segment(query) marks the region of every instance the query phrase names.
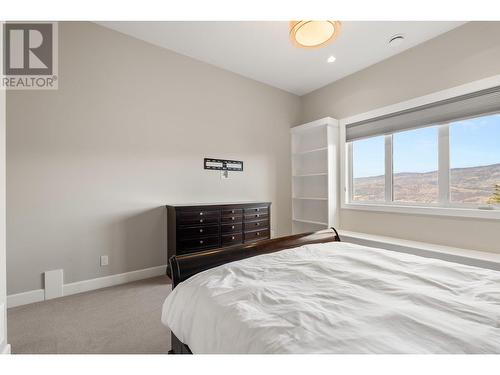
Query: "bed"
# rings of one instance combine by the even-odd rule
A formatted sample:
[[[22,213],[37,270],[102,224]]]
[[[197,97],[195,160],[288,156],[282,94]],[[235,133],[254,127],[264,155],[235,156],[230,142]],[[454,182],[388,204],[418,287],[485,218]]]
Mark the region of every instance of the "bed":
[[[344,354],[377,353],[500,353],[500,272],[433,259],[341,242],[334,229],[255,243],[171,258],[171,266],[173,273],[173,290],[163,304],[162,321],[172,332],[172,353],[335,353]]]

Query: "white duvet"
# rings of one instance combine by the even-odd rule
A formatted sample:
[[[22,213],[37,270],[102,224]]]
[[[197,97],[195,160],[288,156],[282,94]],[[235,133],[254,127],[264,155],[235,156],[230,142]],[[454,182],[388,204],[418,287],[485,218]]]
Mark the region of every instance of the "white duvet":
[[[195,353],[500,353],[500,272],[341,242],[309,245],[234,262],[202,272],[179,284],[167,298],[163,306],[162,321],[184,343]]]

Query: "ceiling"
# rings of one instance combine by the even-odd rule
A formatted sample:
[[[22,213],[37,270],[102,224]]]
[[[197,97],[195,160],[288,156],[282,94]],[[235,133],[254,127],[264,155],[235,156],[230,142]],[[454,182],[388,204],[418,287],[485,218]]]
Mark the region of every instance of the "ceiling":
[[[179,53],[298,95],[303,95],[401,52],[459,26],[465,22],[407,21],[350,21],[342,22],[342,28],[337,40],[323,48],[311,50],[299,49],[292,45],[288,36],[288,21],[185,21],[125,22],[98,22],[98,24]],[[389,46],[388,40],[396,34],[403,34],[406,40],[398,47]],[[335,63],[327,63],[327,58],[332,55],[336,57]]]

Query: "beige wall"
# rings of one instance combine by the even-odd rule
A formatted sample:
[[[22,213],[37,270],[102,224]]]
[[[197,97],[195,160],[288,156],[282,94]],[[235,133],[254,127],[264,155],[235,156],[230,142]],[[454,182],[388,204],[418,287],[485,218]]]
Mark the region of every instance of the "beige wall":
[[[51,269],[64,268],[66,283],[165,264],[166,257],[162,206],[167,203],[200,201],[261,200],[272,201],[272,226],[277,235],[290,233],[290,168],[289,127],[299,121],[300,101],[298,97],[90,23],[59,23],[59,91],[12,91],[7,94],[7,113],[8,293],[13,294],[42,287],[42,272]],[[217,172],[203,170],[203,157],[217,157],[244,160],[244,173],[231,173],[231,179],[223,181]],[[110,266],[99,267],[99,257],[102,253],[109,255]]]
[[[302,118],[303,122],[329,116],[339,119],[368,111],[494,75],[500,74],[500,22],[474,22],[465,25],[384,61],[302,97]],[[368,212],[341,210],[341,227],[346,230],[377,234],[453,246],[496,252],[500,253],[499,237],[500,229],[500,222],[492,220],[484,220]]]

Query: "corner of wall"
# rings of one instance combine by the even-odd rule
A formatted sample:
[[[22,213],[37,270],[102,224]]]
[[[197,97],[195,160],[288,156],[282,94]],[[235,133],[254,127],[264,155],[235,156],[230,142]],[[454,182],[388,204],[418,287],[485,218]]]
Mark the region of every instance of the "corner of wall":
[[[6,215],[5,211],[6,207],[6,127],[6,94],[5,89],[0,89],[0,353],[5,353],[10,352],[10,347],[7,343],[6,291]],[[0,51],[2,48],[3,34],[2,36],[3,24],[0,22]],[[0,71],[2,68],[0,60]]]

